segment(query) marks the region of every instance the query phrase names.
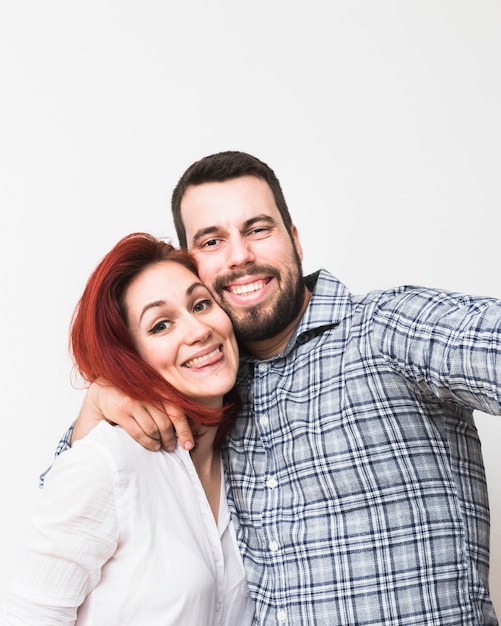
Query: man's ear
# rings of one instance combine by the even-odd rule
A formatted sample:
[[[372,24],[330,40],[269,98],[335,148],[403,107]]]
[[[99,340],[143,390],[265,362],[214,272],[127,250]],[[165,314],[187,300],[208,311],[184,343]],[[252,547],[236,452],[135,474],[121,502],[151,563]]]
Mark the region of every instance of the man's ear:
[[[293,224],[292,225],[291,229],[293,242],[297,252],[302,263],[303,259],[303,251],[302,246],[300,241],[297,227]]]

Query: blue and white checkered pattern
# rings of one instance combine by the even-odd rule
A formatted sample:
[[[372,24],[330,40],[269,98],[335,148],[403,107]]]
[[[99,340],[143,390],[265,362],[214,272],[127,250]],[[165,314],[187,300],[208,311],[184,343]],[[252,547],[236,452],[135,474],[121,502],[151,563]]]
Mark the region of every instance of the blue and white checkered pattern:
[[[238,536],[252,593],[257,603],[256,624],[296,626],[465,626],[498,624],[488,595],[489,511],[481,450],[472,414],[475,409],[499,415],[501,403],[501,301],[421,288],[403,287],[355,298],[329,273],[320,271],[308,309],[284,353],[263,363],[243,354],[239,384],[244,406],[224,453],[232,507],[238,518]]]

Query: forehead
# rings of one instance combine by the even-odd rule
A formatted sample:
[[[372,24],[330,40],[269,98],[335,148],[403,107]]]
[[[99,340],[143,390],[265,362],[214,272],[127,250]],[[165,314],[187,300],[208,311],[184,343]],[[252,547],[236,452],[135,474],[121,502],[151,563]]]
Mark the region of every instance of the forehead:
[[[144,300],[152,298],[162,298],[168,300],[175,300],[179,298],[179,294],[184,293],[195,283],[200,283],[200,279],[192,272],[187,268],[179,263],[173,261],[165,260],[156,263],[147,267],[137,274],[127,287],[125,294],[125,301],[130,304],[132,300]]]
[[[281,216],[275,201],[272,191],[267,182],[254,176],[245,176],[221,182],[214,182],[188,187],[181,201],[181,217],[185,227],[188,245],[192,243],[193,239],[199,231],[210,229],[216,230],[227,229],[235,226],[239,227],[247,221],[258,215],[265,215],[271,217],[278,222],[282,222]]]

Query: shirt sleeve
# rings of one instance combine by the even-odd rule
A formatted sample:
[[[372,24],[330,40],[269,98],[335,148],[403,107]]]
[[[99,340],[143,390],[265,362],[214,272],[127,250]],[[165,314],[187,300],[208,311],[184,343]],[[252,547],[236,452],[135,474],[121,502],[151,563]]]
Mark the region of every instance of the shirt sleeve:
[[[389,365],[414,384],[421,392],[433,395],[442,400],[494,415],[501,414],[501,301],[493,299],[427,289],[412,289],[382,303],[373,318],[374,337],[378,348]]]
[[[54,458],[56,458],[64,451],[68,450],[71,446],[71,439],[75,423],[74,421],[69,428],[64,434],[59,441],[55,451]],[[44,487],[45,479],[52,466],[52,464],[39,476],[39,486],[41,489]]]
[[[10,586],[1,624],[13,626],[58,626],[75,624],[78,608],[100,580],[102,567],[115,552],[118,544],[119,528],[116,499],[116,474],[109,456],[101,447],[91,442],[81,441],[56,459],[46,480],[39,505],[34,515],[31,530],[20,569]]]

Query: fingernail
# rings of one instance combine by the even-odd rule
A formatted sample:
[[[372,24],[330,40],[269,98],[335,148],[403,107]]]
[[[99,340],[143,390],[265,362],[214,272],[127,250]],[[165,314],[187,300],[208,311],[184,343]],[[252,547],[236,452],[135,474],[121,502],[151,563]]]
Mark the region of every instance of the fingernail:
[[[184,444],[184,449],[189,451],[193,449],[194,445],[192,441],[186,441]]]

